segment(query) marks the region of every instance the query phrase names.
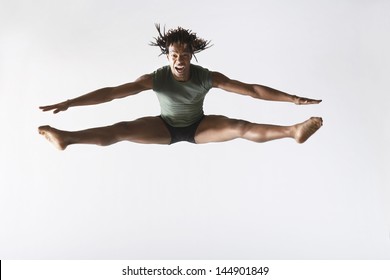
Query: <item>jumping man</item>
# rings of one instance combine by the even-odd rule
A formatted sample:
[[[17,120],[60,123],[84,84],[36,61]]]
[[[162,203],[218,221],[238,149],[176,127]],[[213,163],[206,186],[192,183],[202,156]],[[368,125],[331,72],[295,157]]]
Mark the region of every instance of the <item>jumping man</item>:
[[[264,100],[290,102],[300,105],[317,104],[321,101],[288,94],[272,88],[256,84],[249,84],[230,79],[221,73],[212,71],[191,63],[191,59],[197,53],[206,49],[210,46],[210,41],[199,38],[193,31],[179,28],[161,32],[160,26],[156,25],[158,36],[150,45],[159,47],[162,54],[167,56],[169,64],[149,74],[145,74],[132,82],[115,87],[106,87],[57,104],[39,107],[44,111],[52,111],[56,113],[66,110],[70,107],[98,104],[133,95],[152,89],[157,95],[161,108],[161,115],[140,118],[133,121],[121,122],[109,126],[93,128],[79,131],[66,131],[47,126],[38,127],[39,133],[43,135],[59,149],[63,150],[70,144],[92,144],[104,146],[113,144],[120,141],[128,141],[147,144],[171,144],[181,141],[185,141],[198,144],[202,143],[219,142],[241,138],[256,142],[264,142],[284,138],[293,138],[299,143],[303,143],[322,126],[322,118],[312,117],[304,122],[289,126],[282,126],[252,123],[244,120],[233,119],[220,115],[204,115],[203,108],[203,103],[205,96],[211,88],[219,88],[223,90]]]

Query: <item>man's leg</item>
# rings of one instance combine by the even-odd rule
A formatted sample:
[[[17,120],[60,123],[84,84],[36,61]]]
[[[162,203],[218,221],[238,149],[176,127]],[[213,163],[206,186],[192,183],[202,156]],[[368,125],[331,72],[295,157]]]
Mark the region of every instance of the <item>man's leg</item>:
[[[63,150],[69,145],[74,144],[92,144],[104,146],[110,145],[120,141],[128,141],[147,144],[169,144],[171,139],[170,134],[162,120],[158,117],[145,117],[133,121],[125,122],[121,122],[110,126],[93,128],[79,131],[65,131],[56,129],[49,126],[43,126],[39,127],[39,133],[44,136],[58,148],[58,149]]]
[[[195,137],[196,144],[197,143],[221,142],[241,138],[256,142],[264,142],[284,138],[294,138],[299,143],[303,143],[322,126],[322,119],[317,117],[313,117],[304,122],[290,126],[282,126],[263,124],[252,123],[247,121],[228,118],[224,116],[212,116],[206,116],[200,124],[197,130]]]

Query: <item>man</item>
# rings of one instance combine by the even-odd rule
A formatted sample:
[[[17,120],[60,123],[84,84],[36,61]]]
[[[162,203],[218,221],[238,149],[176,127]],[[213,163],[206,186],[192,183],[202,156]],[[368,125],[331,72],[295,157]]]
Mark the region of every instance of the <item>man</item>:
[[[318,117],[313,117],[304,122],[290,126],[279,126],[253,123],[243,120],[232,119],[219,115],[203,115],[203,103],[206,93],[212,88],[219,88],[227,91],[265,100],[291,102],[297,104],[317,104],[321,101],[288,94],[262,85],[248,84],[233,80],[218,72],[212,72],[197,65],[191,64],[191,59],[197,53],[209,47],[210,42],[197,37],[191,30],[187,30],[180,27],[162,33],[159,25],[156,25],[159,35],[151,45],[160,47],[162,54],[167,56],[169,65],[161,68],[150,74],[144,75],[132,82],[115,87],[103,88],[75,98],[57,104],[39,107],[44,111],[52,111],[56,113],[66,110],[70,107],[98,104],[133,95],[153,88],[161,104],[161,115],[145,117],[132,121],[118,123],[110,126],[93,128],[79,131],[65,131],[46,126],[39,127],[39,133],[43,135],[59,149],[63,150],[70,144],[93,144],[105,146],[113,144],[119,141],[128,141],[149,144],[171,144],[181,141],[186,141],[198,144],[203,143],[226,141],[241,138],[257,142],[263,142],[283,138],[293,138],[299,143],[303,143],[322,126],[322,119]]]

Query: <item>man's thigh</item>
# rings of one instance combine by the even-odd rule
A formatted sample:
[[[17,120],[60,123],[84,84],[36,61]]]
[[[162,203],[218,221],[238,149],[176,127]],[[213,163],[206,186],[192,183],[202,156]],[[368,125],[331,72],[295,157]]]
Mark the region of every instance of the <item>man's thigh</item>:
[[[139,143],[148,144],[170,144],[171,138],[169,131],[160,117],[150,116],[152,117],[145,117],[137,119],[133,121],[123,122],[113,125],[118,127],[118,133],[120,136],[121,140],[126,140]]]
[[[231,119],[225,116],[217,115],[207,115],[203,119],[198,128],[195,135],[195,142],[199,144],[213,142],[220,142],[232,140],[241,137],[250,123],[246,121],[242,120],[235,119]]]

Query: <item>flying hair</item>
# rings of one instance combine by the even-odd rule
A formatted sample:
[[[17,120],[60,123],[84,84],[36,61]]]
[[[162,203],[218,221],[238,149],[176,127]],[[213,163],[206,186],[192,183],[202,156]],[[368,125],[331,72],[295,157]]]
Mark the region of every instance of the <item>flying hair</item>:
[[[195,54],[200,52],[210,47],[210,41],[205,40],[201,38],[197,37],[196,33],[192,32],[192,30],[186,29],[179,27],[175,29],[169,29],[166,33],[165,26],[162,33],[160,24],[154,24],[158,32],[158,37],[154,37],[154,41],[149,44],[152,46],[158,46],[161,51],[161,55],[168,54],[169,50],[169,46],[174,43],[179,43],[186,44],[190,47],[190,51],[194,56],[197,61]]]

